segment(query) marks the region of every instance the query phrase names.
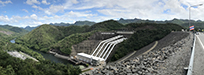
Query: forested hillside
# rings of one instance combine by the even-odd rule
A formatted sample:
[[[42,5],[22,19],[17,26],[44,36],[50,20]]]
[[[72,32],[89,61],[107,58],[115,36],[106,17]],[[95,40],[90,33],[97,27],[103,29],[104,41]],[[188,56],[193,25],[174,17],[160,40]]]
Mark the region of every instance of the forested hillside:
[[[190,28],[189,27],[189,20],[187,19],[177,19],[175,18],[171,20],[160,21],[150,20],[145,20],[134,18],[136,19],[126,19],[120,18],[122,19],[118,20],[118,22],[125,25],[125,24],[134,23],[154,23],[161,24],[170,23],[177,24],[181,26],[186,29]],[[200,29],[204,29],[204,21],[199,20],[195,21],[196,20],[190,20],[190,25],[194,25],[195,26],[195,30]]]
[[[135,31],[135,33],[127,40],[121,43],[116,50],[116,51],[112,58],[112,61],[116,60],[126,55],[126,54],[139,49],[155,41],[160,39],[168,34],[172,31],[179,31],[183,28],[182,27],[178,25],[169,23],[165,24],[149,23],[132,23],[124,25],[121,24],[116,21],[112,20],[108,20],[103,22],[97,23],[91,26],[86,25],[82,26],[73,26],[75,25],[64,27],[64,26],[42,25],[38,27],[32,31],[21,37],[14,35],[17,34],[22,34],[22,35],[27,32],[24,30],[18,30],[18,28],[13,28],[17,30],[8,30],[12,28],[13,27],[6,26],[3,28],[0,27],[0,61],[4,62],[0,62],[1,66],[0,67],[1,75],[14,74],[23,74],[27,75],[29,74],[50,75],[54,74],[55,75],[66,75],[64,74],[75,75],[81,73],[80,69],[78,67],[74,67],[70,65],[66,65],[52,62],[43,58],[39,53],[32,51],[34,50],[38,50],[46,52],[52,49],[58,50],[64,54],[68,54],[68,56],[71,52],[71,46],[75,44],[77,44],[87,39],[96,32],[103,31],[107,31],[128,30]],[[16,51],[21,51],[28,54],[33,57],[40,61],[41,62],[36,62],[32,60],[28,59],[24,60],[24,61],[18,58],[13,57],[4,52],[6,51],[5,50],[11,51],[15,50]],[[12,38],[17,38],[15,44],[9,42]]]
[[[25,45],[30,48],[36,50],[38,50],[46,52],[51,49],[56,49],[60,51],[65,54],[70,54],[71,50],[71,46],[78,43],[83,41],[84,40],[85,40],[95,32],[100,31],[107,31],[119,29],[124,26],[116,21],[112,20],[107,20],[109,21],[106,21],[92,25],[93,26],[86,26],[88,25],[82,26],[74,26],[74,25],[66,27],[62,26],[45,25],[41,25],[41,26],[35,29],[24,36],[16,40],[16,43],[19,44]]]
[[[88,25],[82,26],[70,26],[66,27],[62,26],[44,25],[42,25],[39,27],[35,29],[19,39],[16,40],[17,43],[23,45],[25,45],[30,48],[36,50],[38,50],[46,52],[49,50],[53,50],[52,49],[60,51],[60,53],[67,54],[69,55],[71,52],[71,46],[75,44],[77,44],[83,41],[83,40],[87,40],[89,36],[91,36],[94,32],[103,31],[108,31],[127,30],[132,30],[137,32],[131,36],[133,37],[129,38],[134,41],[132,41],[128,40],[120,46],[119,50],[116,51],[116,56],[115,54],[113,60],[117,60],[117,59],[122,57],[122,56],[126,55],[126,53],[136,50],[156,40],[160,39],[172,31],[177,31],[181,30],[182,27],[175,24],[168,23],[166,24],[146,23],[132,23],[124,25],[121,24],[116,21],[112,20],[108,20],[103,22],[97,23],[91,26],[86,26]],[[144,41],[144,43],[141,43],[141,41]],[[124,49],[127,52],[123,52]],[[134,44],[140,44],[138,45],[134,46],[136,45]],[[139,38],[142,37],[144,38]],[[137,41],[136,39],[137,37]]]
[[[119,47],[116,51],[111,60],[113,61],[117,60],[121,58],[127,54],[131,52],[136,51],[145,46],[153,42],[162,38],[168,34],[172,31],[179,31],[183,28],[181,26],[174,24],[169,24],[171,23],[165,24],[148,23],[130,23],[132,24],[127,24],[126,27],[131,28],[133,30],[135,30],[135,33],[128,39],[119,45]]]
[[[17,27],[10,26],[8,25],[0,25],[0,28],[7,29],[14,32],[19,33],[26,33],[29,32],[24,29]]]
[[[10,40],[16,38],[25,34],[24,30],[23,30],[20,28],[9,26],[2,26],[4,27],[0,27],[0,64],[0,75],[77,75],[82,72],[81,71],[78,67],[75,67],[69,64],[66,65],[61,63],[56,63],[52,62],[49,60],[44,59],[42,55],[30,49],[25,45],[23,44],[19,44],[11,43]],[[25,53],[35,58],[41,62],[37,62],[30,59],[27,59],[23,60],[19,58],[13,57],[6,52],[9,51],[20,51]]]
[[[81,71],[78,67],[75,67],[71,65],[65,65],[61,63],[55,63],[48,60],[45,60],[40,62],[36,62],[30,59],[22,60],[18,58],[13,57],[6,53],[5,51],[1,50],[0,51],[0,62],[1,60],[0,65],[1,63],[0,68],[0,75],[77,75],[82,72]]]

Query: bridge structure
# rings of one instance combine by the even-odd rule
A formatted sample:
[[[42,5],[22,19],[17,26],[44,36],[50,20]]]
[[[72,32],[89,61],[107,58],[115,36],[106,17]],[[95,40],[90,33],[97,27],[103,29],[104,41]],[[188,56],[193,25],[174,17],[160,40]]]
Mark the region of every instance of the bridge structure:
[[[91,52],[91,55],[83,53],[77,53],[77,57],[78,59],[83,61],[92,63],[96,64],[101,61],[104,61],[105,62],[110,55],[116,45],[122,42],[127,39],[128,38],[126,38],[122,35],[118,35],[116,36],[115,36],[111,38],[101,41],[94,50],[92,54]]]

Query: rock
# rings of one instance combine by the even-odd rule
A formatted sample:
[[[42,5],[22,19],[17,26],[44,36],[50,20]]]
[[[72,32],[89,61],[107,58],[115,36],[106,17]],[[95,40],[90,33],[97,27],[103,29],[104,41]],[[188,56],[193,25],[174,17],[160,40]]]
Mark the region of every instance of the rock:
[[[132,72],[135,73],[137,72],[137,69],[132,69]]]
[[[147,68],[148,71],[151,72],[154,70],[151,68]]]
[[[157,70],[153,70],[152,73],[158,73],[158,71]]]
[[[132,73],[127,73],[127,75],[132,75]]]
[[[131,69],[126,69],[127,74],[128,73],[132,73]]]
[[[114,75],[114,73],[109,71],[108,71],[106,75]]]
[[[144,75],[153,75],[151,73],[147,73]]]
[[[109,70],[111,68],[108,66],[106,66],[106,69]]]
[[[104,74],[106,74],[106,70],[104,70],[100,71]]]
[[[138,71],[138,74],[141,75],[143,73],[140,71]]]

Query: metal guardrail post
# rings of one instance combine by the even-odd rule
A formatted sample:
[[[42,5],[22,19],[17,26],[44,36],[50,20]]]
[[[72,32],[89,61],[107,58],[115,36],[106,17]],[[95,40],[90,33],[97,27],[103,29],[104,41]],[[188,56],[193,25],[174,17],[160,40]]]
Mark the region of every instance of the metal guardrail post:
[[[187,75],[192,75],[193,71],[193,65],[194,57],[195,45],[196,37],[195,39],[195,34],[192,35],[194,35],[193,42],[194,40],[193,45],[190,61],[190,63],[189,63]]]

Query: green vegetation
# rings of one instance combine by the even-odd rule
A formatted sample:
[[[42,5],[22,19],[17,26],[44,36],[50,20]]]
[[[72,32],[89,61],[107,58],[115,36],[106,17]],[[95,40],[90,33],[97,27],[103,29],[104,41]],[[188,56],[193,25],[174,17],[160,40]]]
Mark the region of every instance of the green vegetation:
[[[121,28],[125,26],[121,24],[116,21],[112,20],[107,20],[109,21],[106,21],[95,24],[88,29],[88,31],[96,30],[101,31],[107,31],[116,30]]]
[[[23,45],[18,44],[14,44],[9,41],[15,38],[17,38],[25,34],[27,32],[23,32],[26,31],[21,29],[22,28],[18,28],[10,26],[4,25],[6,26],[0,26],[0,32],[1,30],[0,34],[0,49],[3,50],[11,51],[15,50],[17,51],[21,51],[28,54],[37,59],[41,61],[41,60],[45,60],[42,55],[38,54],[38,53],[33,51],[27,47]],[[21,32],[14,32],[16,31],[23,31]],[[17,29],[12,31],[10,31],[13,29]],[[7,32],[5,33],[1,33],[2,32]],[[7,29],[12,29],[10,30]],[[2,27],[4,28],[1,28]]]
[[[30,59],[22,60],[18,58],[13,57],[8,54],[5,52],[1,50],[0,51],[0,62],[1,60],[0,65],[1,63],[0,68],[0,75],[77,75],[82,72],[81,71],[79,68],[80,67],[75,67],[71,65],[66,65],[59,63],[54,63],[48,60],[40,61],[41,62],[36,62]]]
[[[161,24],[154,23],[154,21],[150,21],[148,20],[147,19],[148,23],[142,23],[147,21],[140,21],[140,23],[121,24],[116,21],[112,20],[108,20],[103,22],[97,23],[91,26],[87,25],[79,26],[71,25],[73,26],[66,26],[42,25],[40,26],[31,31],[32,32],[27,33],[27,31],[20,28],[8,26],[9,25],[1,26],[0,27],[0,62],[0,71],[0,75],[33,75],[76,75],[82,72],[79,68],[80,67],[75,67],[69,64],[65,65],[60,63],[54,63],[48,60],[44,59],[42,55],[38,53],[33,51],[32,49],[41,51],[46,52],[51,49],[54,49],[59,51],[65,54],[70,54],[71,52],[71,46],[75,44],[77,44],[83,41],[88,39],[90,36],[96,32],[101,31],[106,31],[127,30],[132,30],[136,32],[128,39],[120,44],[119,45],[116,51],[111,60],[113,61],[118,59],[124,56],[128,53],[132,52],[141,48],[153,42],[162,38],[168,34],[172,31],[178,31],[182,29],[182,27],[178,25],[169,23]],[[36,62],[30,59],[22,60],[18,58],[13,57],[6,53],[5,51],[13,51],[11,50],[21,51],[39,60],[41,62]],[[9,42],[10,40],[16,38],[17,38],[15,44]],[[135,21],[131,20],[127,23]]]
[[[118,20],[118,22],[125,25],[125,24],[134,23],[154,23],[161,24],[172,23],[177,24],[181,26],[186,29],[189,29],[189,20],[187,19],[178,19],[174,18],[173,20],[157,21],[151,20],[145,20],[134,18],[136,19],[126,19],[120,18],[122,19]],[[199,20],[195,21],[196,20],[190,20],[190,26],[194,25],[195,26],[195,30],[200,29],[204,29],[204,21]]]
[[[165,24],[148,23],[130,23],[132,24],[128,24],[125,26],[131,29],[136,30],[136,32],[127,40],[121,43],[117,49],[115,53],[111,59],[111,61],[113,61],[117,60],[121,58],[127,54],[136,50],[138,50],[143,47],[153,42],[162,38],[168,34],[172,31],[179,31],[183,28],[182,27],[175,24],[169,24],[171,23]]]
[[[50,46],[56,43],[59,43],[57,42],[64,39],[66,40],[68,38],[73,37],[77,37],[83,35],[82,31],[83,32],[87,32],[86,31],[87,26],[71,26],[67,27],[61,26],[43,25],[41,25],[41,26],[35,29],[24,36],[16,40],[16,43],[19,44],[24,45],[30,48],[35,50],[39,50],[45,52],[47,52],[49,50]],[[68,45],[67,46],[62,48],[61,46],[60,49],[61,47],[60,51],[61,51],[68,54],[71,52],[69,51],[65,51],[64,49],[68,47],[69,43]],[[81,37],[85,40],[87,38]],[[76,34],[76,33],[80,33],[81,34]],[[72,43],[71,41],[70,43]],[[90,34],[89,35],[90,37]],[[73,43],[74,45],[74,42]]]
[[[9,35],[0,32],[0,67],[0,75],[77,75],[81,73],[81,69],[80,71],[79,67],[75,67],[69,64],[65,65],[61,63],[56,63],[52,62],[49,60],[44,59],[42,55],[34,51],[27,47],[27,45],[19,44],[10,43],[10,40],[16,38],[23,35],[25,33],[23,32],[15,32],[20,30],[12,31],[5,28],[1,28],[0,26],[0,31],[5,32],[9,32],[13,33]],[[14,51],[12,50],[21,51],[27,54],[28,54],[33,57],[38,59],[41,62],[37,62],[30,59],[22,60],[19,58],[13,57],[9,55],[6,51]]]
[[[89,25],[90,26],[95,24],[95,22],[87,21],[77,21],[73,24],[75,25],[79,25],[77,26],[82,25]]]
[[[31,49],[38,50],[46,52],[51,49],[54,49],[59,51],[65,54],[68,54],[68,56],[71,52],[71,46],[75,44],[77,44],[83,41],[88,39],[94,32],[101,31],[106,31],[125,30],[132,30],[136,31],[128,40],[122,43],[116,51],[114,56],[113,56],[112,60],[116,60],[122,57],[128,53],[141,48],[151,43],[156,40],[158,40],[162,38],[168,34],[172,31],[179,31],[183,28],[180,26],[175,24],[169,23],[165,24],[149,23],[151,22],[145,23],[132,23],[124,25],[121,24],[116,21],[112,20],[108,20],[103,22],[97,23],[91,26],[86,25],[84,26],[74,26],[74,25],[66,27],[62,26],[44,25],[42,25],[35,29],[19,39],[16,40],[16,43],[20,45],[22,45]]]
[[[16,43],[19,44],[26,45],[28,47],[32,49],[39,50],[43,50],[43,48],[47,48],[52,44],[56,42],[57,40],[62,39],[63,36],[64,38],[64,34],[58,29],[54,26],[48,25],[43,25],[35,29],[19,39],[19,41],[17,38]]]
[[[90,35],[94,33],[92,32],[88,32],[86,33],[79,33],[73,34],[69,36],[64,38],[64,39],[61,40],[57,43],[52,46],[51,45],[51,49],[55,49],[59,50],[64,53],[67,54],[71,54],[71,46],[75,44],[77,44],[83,41],[83,40],[87,40],[89,36],[92,36]]]
[[[28,31],[18,27],[15,27],[7,25],[0,25],[0,28],[7,29],[16,33],[25,34],[28,32]]]
[[[88,37],[92,35],[94,32],[99,31],[109,31],[119,29],[122,27],[124,27],[125,26],[121,24],[116,21],[110,20],[95,24],[91,26],[86,25],[82,26],[74,26],[74,25],[66,27],[62,26],[44,25],[42,25],[30,32],[24,36],[16,40],[16,43],[19,44],[24,45],[31,49],[38,50],[45,52],[46,52],[51,49],[56,49],[60,51],[65,54],[70,54],[71,52],[71,46],[78,43],[82,42],[84,40],[88,39]]]

